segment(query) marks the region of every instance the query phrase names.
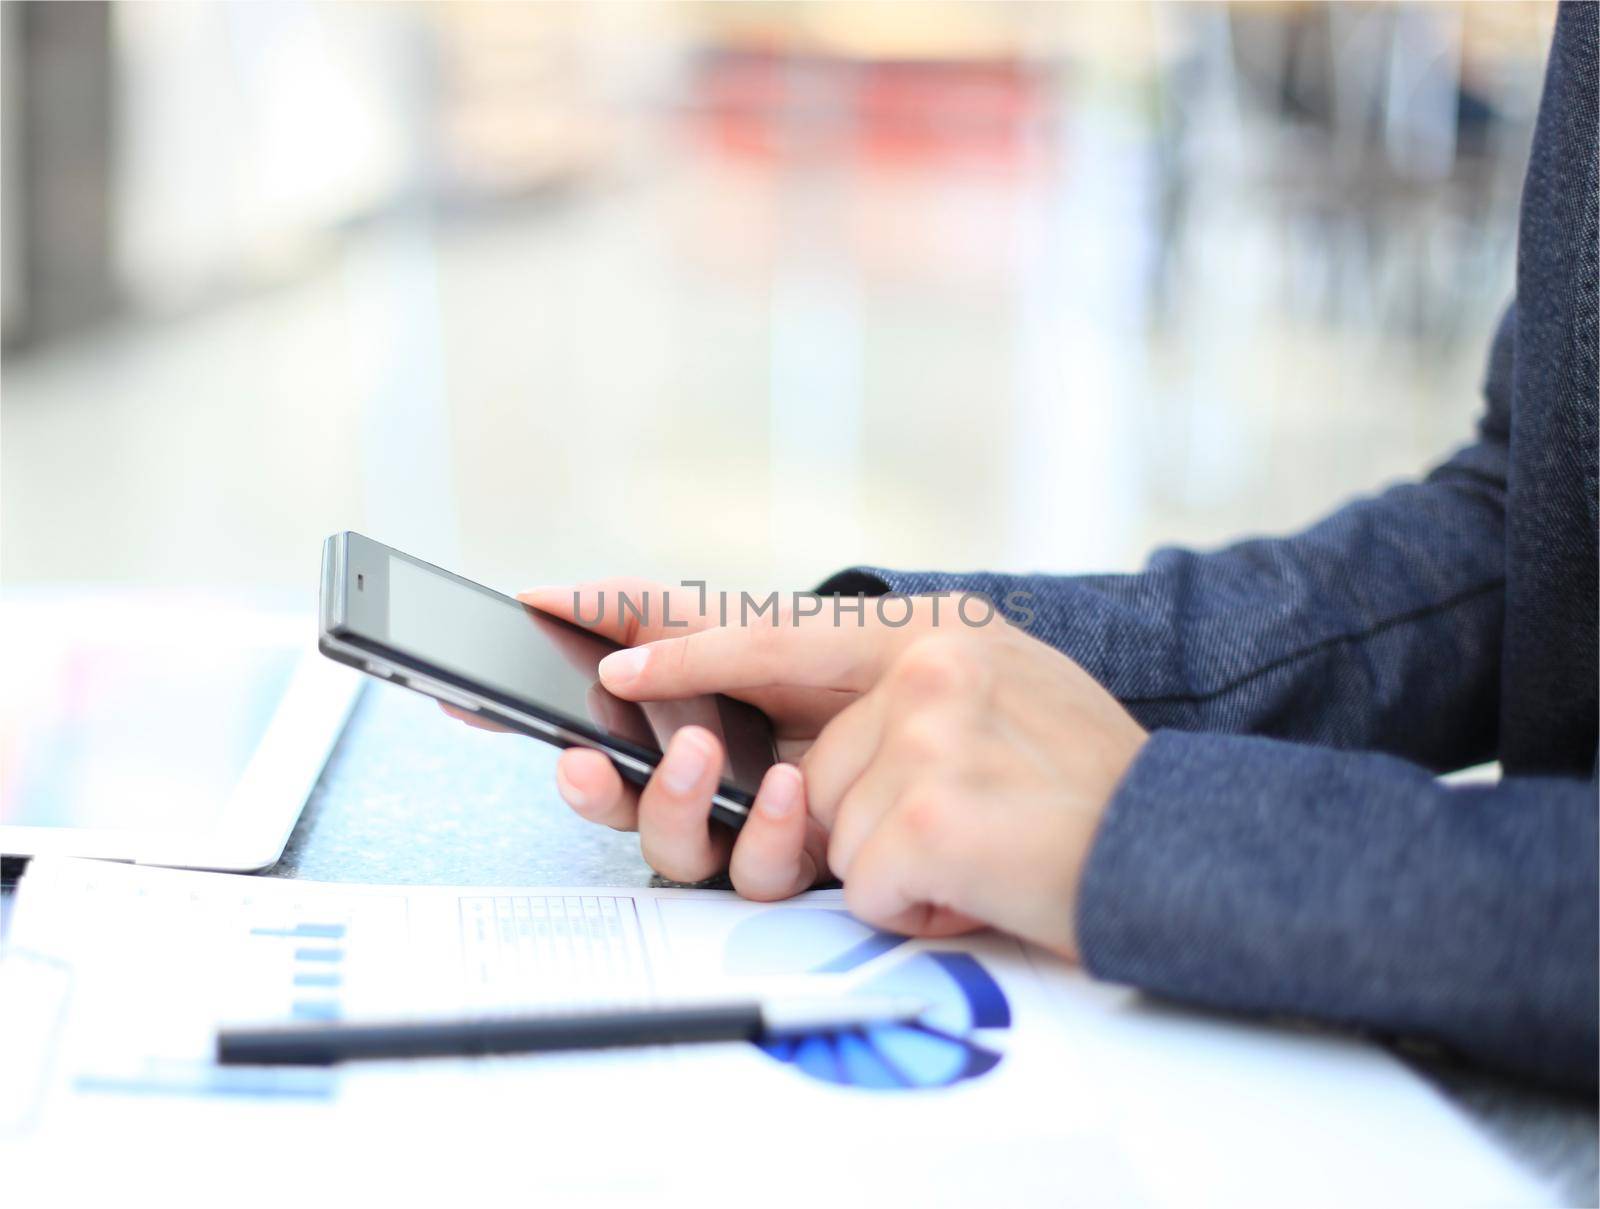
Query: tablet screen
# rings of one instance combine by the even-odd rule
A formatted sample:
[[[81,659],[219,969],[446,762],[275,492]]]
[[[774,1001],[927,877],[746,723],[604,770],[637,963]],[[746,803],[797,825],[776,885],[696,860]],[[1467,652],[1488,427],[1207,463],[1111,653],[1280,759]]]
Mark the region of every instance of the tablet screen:
[[[266,732],[303,651],[303,623],[287,627],[279,619],[232,611],[180,594],[103,594],[95,606],[80,597],[55,603],[6,601],[0,613],[0,664],[0,825],[166,832],[204,832],[213,824]]]

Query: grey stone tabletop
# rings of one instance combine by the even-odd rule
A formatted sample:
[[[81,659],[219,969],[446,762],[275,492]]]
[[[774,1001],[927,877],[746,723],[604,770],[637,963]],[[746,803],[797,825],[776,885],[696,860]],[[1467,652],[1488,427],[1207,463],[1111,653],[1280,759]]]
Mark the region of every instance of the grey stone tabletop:
[[[554,791],[555,748],[521,736],[478,731],[447,718],[433,703],[398,688],[374,683],[366,687],[273,876],[364,883],[518,885],[644,885],[653,880],[632,836],[586,823],[567,810]],[[1594,1102],[1575,1100],[1458,1067],[1410,1059],[1415,1066],[1519,1161],[1554,1182],[1566,1205],[1600,1205],[1597,1189],[1597,1116]]]

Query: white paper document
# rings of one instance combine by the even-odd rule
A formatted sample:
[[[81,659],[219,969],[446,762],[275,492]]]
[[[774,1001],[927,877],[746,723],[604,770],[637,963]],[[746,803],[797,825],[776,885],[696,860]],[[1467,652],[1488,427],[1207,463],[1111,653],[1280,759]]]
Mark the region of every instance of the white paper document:
[[[1424,1083],[1382,1051],[1351,1041],[1188,1015],[1091,982],[1057,960],[997,934],[926,943],[877,932],[852,919],[835,891],[764,905],[724,893],[669,889],[390,887],[320,884],[64,860],[35,862],[24,877],[0,980],[0,1131],[8,1186],[115,1195],[141,1180],[157,1180],[169,1204],[217,1196],[363,1194],[363,1203],[496,1200],[790,1204],[1544,1204],[1550,1197]],[[370,1063],[333,1068],[217,1068],[210,1056],[218,1023],[407,1018],[504,1010],[856,993],[913,997],[930,1005],[922,1022],[789,1040],[483,1059]]]

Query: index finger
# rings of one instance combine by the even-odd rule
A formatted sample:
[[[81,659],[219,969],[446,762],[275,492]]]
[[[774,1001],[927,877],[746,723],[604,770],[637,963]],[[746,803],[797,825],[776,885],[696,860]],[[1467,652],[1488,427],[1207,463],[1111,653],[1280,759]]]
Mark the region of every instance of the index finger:
[[[637,578],[614,578],[574,585],[540,587],[517,593],[517,600],[532,607],[628,647],[705,629],[712,621],[703,607],[703,594],[695,588],[669,588],[661,584]]]
[[[618,696],[633,700],[662,700],[716,692],[735,692],[778,686],[863,691],[871,687],[906,639],[898,630],[853,625],[839,626],[828,624],[793,625],[780,620],[770,625],[713,628],[675,638],[660,640],[606,656],[598,667],[603,685]]]

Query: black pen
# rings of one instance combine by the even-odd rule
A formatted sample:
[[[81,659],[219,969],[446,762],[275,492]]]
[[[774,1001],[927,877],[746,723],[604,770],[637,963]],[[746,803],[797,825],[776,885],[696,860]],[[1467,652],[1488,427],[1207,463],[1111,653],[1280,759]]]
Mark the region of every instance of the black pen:
[[[523,1053],[739,1040],[758,1040],[818,1032],[838,1031],[917,1020],[928,1008],[925,1002],[904,998],[851,996],[820,1000],[746,1001],[523,1015],[487,1015],[473,1018],[380,1022],[330,1022],[277,1026],[220,1029],[216,1041],[216,1061],[224,1065],[330,1065],[346,1061]]]

